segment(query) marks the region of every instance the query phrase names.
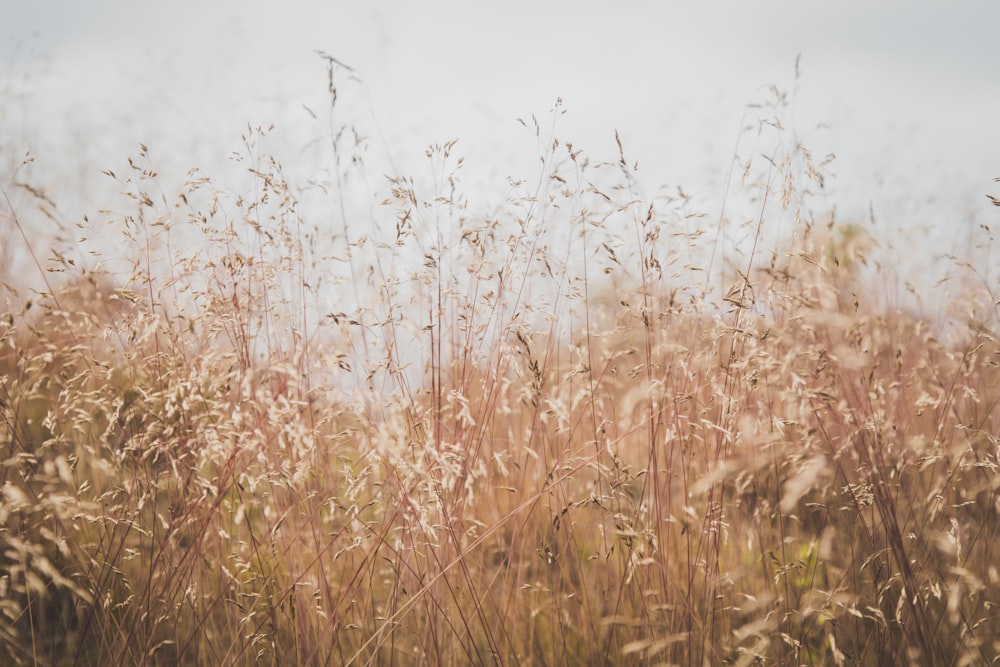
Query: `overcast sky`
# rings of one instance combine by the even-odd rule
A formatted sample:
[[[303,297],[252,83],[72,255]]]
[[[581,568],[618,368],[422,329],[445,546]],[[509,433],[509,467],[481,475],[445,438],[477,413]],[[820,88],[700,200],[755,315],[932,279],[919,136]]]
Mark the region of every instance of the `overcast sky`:
[[[957,215],[981,209],[1000,172],[1000,5],[993,0],[903,1],[632,2],[448,1],[406,2],[208,1],[41,0],[6,3],[0,34],[0,146],[6,152],[27,150],[85,191],[102,170],[120,164],[143,141],[165,165],[211,171],[236,149],[245,125],[277,123],[277,141],[304,142],[311,121],[303,106],[321,109],[325,99],[325,65],[314,51],[323,50],[352,67],[364,86],[350,81],[342,87],[341,110],[381,133],[376,145],[404,171],[419,168],[427,144],[457,138],[469,170],[467,185],[533,174],[534,142],[514,119],[547,112],[559,96],[567,106],[556,133],[599,159],[615,158],[614,131],[618,130],[649,187],[680,184],[711,199],[718,192],[734,148],[745,108],[771,83],[793,94],[789,121],[815,154],[837,154],[833,195],[840,208],[930,211],[941,204]]]

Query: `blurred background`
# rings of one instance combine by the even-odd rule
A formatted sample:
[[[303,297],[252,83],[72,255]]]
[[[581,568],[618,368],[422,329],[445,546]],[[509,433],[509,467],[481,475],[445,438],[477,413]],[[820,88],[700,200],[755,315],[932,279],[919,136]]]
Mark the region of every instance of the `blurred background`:
[[[58,195],[62,213],[72,219],[120,188],[101,171],[120,168],[145,143],[168,189],[193,166],[220,177],[247,127],[275,125],[268,147],[290,164],[331,124],[324,51],[352,69],[340,69],[335,123],[356,123],[380,172],[413,173],[426,168],[426,146],[458,138],[467,194],[494,197],[509,176],[533,178],[538,168],[536,139],[515,120],[536,114],[543,126],[557,97],[565,102],[555,133],[597,159],[617,159],[616,129],[647,193],[683,185],[712,214],[721,201],[749,105],[764,101],[770,84],[787,94],[783,123],[819,159],[833,152],[835,178],[826,183],[831,202],[844,216],[896,218],[894,223],[948,229],[991,213],[985,193],[996,193],[1000,166],[1000,4],[989,0],[805,3],[785,0],[760,3],[626,2],[615,5],[597,1],[472,3],[455,1],[367,3],[245,0],[152,2],[45,0],[6,3],[0,34],[0,145],[5,183],[27,150],[36,158],[32,178]]]

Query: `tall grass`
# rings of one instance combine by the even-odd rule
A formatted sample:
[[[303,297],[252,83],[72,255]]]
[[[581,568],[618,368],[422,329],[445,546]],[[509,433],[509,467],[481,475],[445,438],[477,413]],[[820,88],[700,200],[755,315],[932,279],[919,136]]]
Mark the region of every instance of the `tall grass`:
[[[426,176],[392,176],[371,210],[348,205],[366,168],[357,133],[331,120],[327,179],[291,184],[278,160],[267,155],[267,130],[248,130],[236,159],[249,180],[235,193],[195,171],[179,193],[165,194],[145,146],[120,181],[123,209],[81,224],[81,244],[53,251],[45,289],[28,291],[9,276],[0,333],[0,662],[22,665],[191,664],[404,664],[961,665],[994,663],[1000,655],[998,556],[1000,380],[995,277],[955,261],[946,286],[968,279],[928,318],[886,298],[898,276],[880,260],[877,234],[816,210],[827,174],[780,124],[781,95],[747,112],[754,125],[737,147],[732,184],[720,212],[703,215],[680,188],[645,197],[625,152],[603,163],[556,137],[559,104],[547,122],[524,122],[541,152],[537,177],[511,182],[505,200],[493,207],[473,205],[461,192],[461,162],[454,142],[431,146]],[[38,191],[8,183],[5,218],[17,230],[32,224]],[[326,202],[312,214],[302,200]]]

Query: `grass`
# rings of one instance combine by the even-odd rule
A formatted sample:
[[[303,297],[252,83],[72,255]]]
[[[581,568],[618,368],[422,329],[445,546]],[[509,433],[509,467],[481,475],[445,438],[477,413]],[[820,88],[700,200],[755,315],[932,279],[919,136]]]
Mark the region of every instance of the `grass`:
[[[234,160],[249,180],[235,193],[196,171],[176,194],[165,194],[146,147],[119,177],[124,209],[78,225],[81,239],[36,260],[47,281],[35,291],[8,275],[0,336],[0,662],[19,665],[664,664],[800,665],[993,664],[1000,656],[998,561],[1000,355],[994,277],[978,258],[954,258],[939,292],[921,294],[931,318],[896,296],[899,281],[874,230],[822,214],[824,171],[780,124],[781,94],[751,109],[722,214],[703,216],[680,188],[646,198],[625,153],[603,163],[556,137],[557,104],[550,127],[524,122],[539,144],[540,169],[534,180],[513,181],[499,206],[478,208],[463,197],[455,143],[429,147],[427,177],[393,176],[371,209],[350,206],[367,169],[358,133],[331,117],[326,177],[293,184],[266,150],[268,131],[249,129]],[[5,219],[23,234],[49,199],[17,177],[5,188]]]

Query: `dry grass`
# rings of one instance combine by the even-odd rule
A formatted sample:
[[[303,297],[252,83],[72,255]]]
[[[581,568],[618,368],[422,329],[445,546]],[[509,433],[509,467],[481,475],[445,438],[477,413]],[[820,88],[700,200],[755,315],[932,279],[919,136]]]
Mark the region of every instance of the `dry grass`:
[[[959,292],[966,313],[922,318],[885,304],[894,275],[878,264],[877,237],[809,211],[824,169],[790,139],[779,124],[780,94],[738,151],[759,156],[739,166],[726,210],[752,210],[749,223],[699,215],[681,191],[645,199],[626,159],[597,164],[534,120],[542,167],[535,181],[511,182],[508,199],[485,214],[463,198],[453,143],[431,147],[427,182],[398,176],[368,218],[349,212],[347,185],[366,165],[345,158],[352,133],[331,121],[328,216],[305,214],[298,191],[264,150],[267,132],[248,132],[239,158],[251,179],[243,193],[230,193],[197,172],[177,195],[163,195],[145,147],[120,182],[128,203],[105,224],[82,224],[85,251],[56,253],[48,288],[32,293],[8,284],[0,333],[0,662],[22,665],[191,664],[399,664],[962,665],[994,663],[1000,656],[998,563],[1000,347],[990,276]],[[4,224],[28,225],[30,194],[6,207]]]

